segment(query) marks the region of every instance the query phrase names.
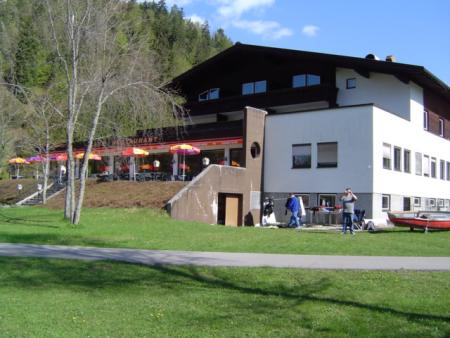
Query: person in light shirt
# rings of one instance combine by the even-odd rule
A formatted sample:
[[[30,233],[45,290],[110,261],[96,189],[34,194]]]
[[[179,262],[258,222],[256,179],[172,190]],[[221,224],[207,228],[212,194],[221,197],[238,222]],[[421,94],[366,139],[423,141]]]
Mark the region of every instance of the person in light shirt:
[[[354,195],[351,189],[352,188],[346,188],[343,195],[340,199],[342,203],[343,209],[343,220],[342,233],[346,235],[347,228],[349,228],[352,235],[354,235],[353,220],[352,222],[354,211],[354,209],[355,203],[357,199],[356,195]]]

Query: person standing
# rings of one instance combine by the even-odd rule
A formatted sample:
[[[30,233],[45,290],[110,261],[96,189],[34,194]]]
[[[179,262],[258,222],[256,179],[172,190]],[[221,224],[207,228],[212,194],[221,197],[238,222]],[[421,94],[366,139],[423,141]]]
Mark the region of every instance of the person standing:
[[[289,222],[287,226],[290,227],[294,227],[298,229],[300,228],[299,216],[300,208],[300,204],[298,199],[292,192],[288,198],[286,202],[286,207],[291,213],[290,221]]]
[[[350,228],[350,232],[353,236],[355,233],[354,234],[353,222],[353,218],[355,202],[357,199],[356,195],[354,195],[351,189],[352,188],[346,188],[344,192],[344,195],[339,199],[342,201],[343,211],[343,220],[342,233],[345,235],[348,227]]]

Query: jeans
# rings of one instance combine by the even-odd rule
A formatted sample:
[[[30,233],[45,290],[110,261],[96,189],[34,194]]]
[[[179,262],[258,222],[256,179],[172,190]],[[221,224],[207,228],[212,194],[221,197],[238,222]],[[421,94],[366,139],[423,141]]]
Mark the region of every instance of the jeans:
[[[291,215],[290,220],[288,224],[288,227],[290,227],[294,225],[297,227],[300,227],[300,219],[298,211],[296,212],[292,212]]]
[[[352,233],[354,232],[352,218],[353,214],[344,212],[343,215],[343,219],[342,232],[345,233],[346,233],[347,227],[351,228],[350,229],[351,234]]]

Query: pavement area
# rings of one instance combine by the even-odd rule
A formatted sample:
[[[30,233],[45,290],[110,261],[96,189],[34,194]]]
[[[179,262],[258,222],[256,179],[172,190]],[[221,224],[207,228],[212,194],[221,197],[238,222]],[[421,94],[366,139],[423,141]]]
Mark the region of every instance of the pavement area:
[[[111,260],[150,265],[188,265],[222,267],[264,267],[287,268],[351,270],[406,270],[429,271],[450,271],[450,257],[405,257],[383,256],[338,256],[316,255],[269,254],[251,253],[194,252],[188,251],[139,250],[135,249],[124,249],[45,245],[0,243],[0,256],[21,257],[32,257],[55,258],[85,260]]]

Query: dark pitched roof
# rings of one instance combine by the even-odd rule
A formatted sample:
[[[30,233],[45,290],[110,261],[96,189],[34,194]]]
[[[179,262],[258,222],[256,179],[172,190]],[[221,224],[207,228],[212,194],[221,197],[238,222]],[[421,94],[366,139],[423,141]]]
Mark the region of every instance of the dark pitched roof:
[[[363,58],[321,53],[279,48],[260,46],[237,43],[231,47],[180,75],[172,80],[172,85],[188,79],[199,71],[206,69],[215,63],[234,53],[247,52],[252,52],[275,55],[279,55],[285,57],[324,63],[338,67],[354,69],[363,75],[372,72],[391,74],[397,77],[404,82],[412,81],[423,87],[431,90],[443,95],[446,99],[450,99],[450,90],[447,84],[446,84],[422,66],[393,62]]]

